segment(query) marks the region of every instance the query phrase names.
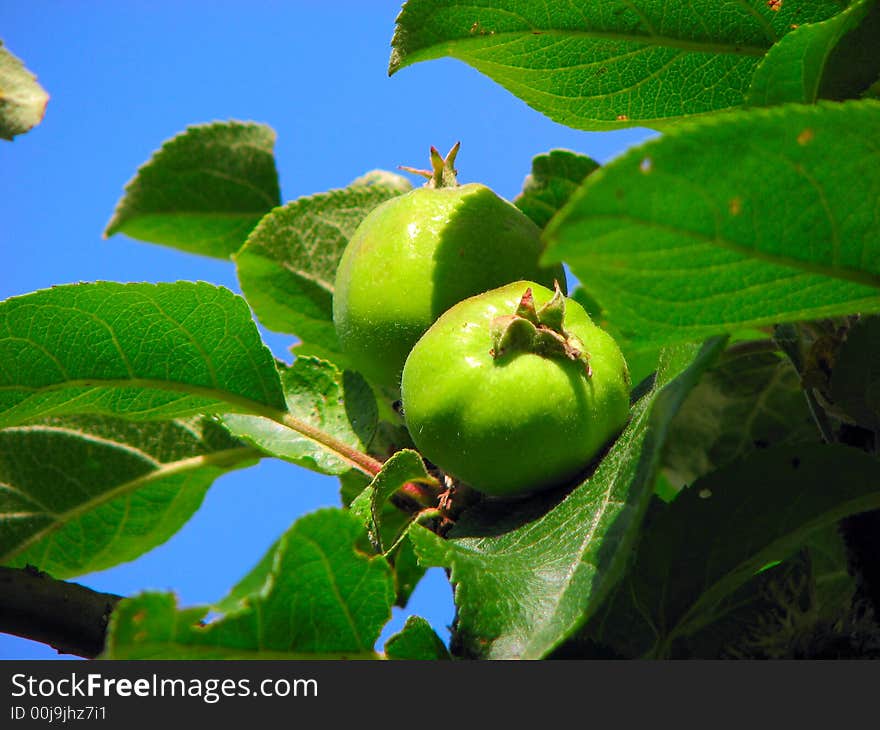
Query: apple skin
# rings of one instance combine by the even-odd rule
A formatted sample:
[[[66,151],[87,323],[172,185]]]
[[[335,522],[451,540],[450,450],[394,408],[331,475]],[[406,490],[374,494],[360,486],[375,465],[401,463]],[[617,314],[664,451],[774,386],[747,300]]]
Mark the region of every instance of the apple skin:
[[[630,380],[626,362],[613,337],[593,323],[586,311],[575,300],[565,299],[564,329],[578,338],[589,355],[587,362],[526,352],[513,352],[494,358],[490,323],[501,315],[512,314],[528,287],[538,308],[552,299],[554,292],[533,281],[518,281],[460,302],[443,314],[417,342],[406,361],[402,378],[402,401],[405,420],[413,441],[423,456],[447,473],[485,494],[496,496],[519,495],[566,484],[581,475],[600,451],[624,428],[629,416]]]
[[[543,267],[538,264],[543,248],[538,227],[518,209],[482,184],[472,183],[454,187],[420,188],[380,204],[365,217],[348,243],[337,270],[333,303],[333,318],[341,346],[356,369],[376,384],[397,388],[404,362],[415,342],[444,311],[465,298],[520,279],[531,279],[551,287],[556,279],[564,288],[566,279],[561,265]]]

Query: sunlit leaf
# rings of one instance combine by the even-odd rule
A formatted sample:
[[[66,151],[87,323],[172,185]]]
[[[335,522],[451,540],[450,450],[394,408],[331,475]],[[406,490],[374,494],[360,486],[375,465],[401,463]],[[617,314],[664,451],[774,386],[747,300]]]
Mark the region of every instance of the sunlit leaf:
[[[123,233],[135,239],[164,245],[203,255],[226,258],[241,247],[250,232],[263,215],[280,203],[280,192],[274,156],[275,133],[266,125],[231,121],[192,126],[166,142],[126,185],[125,192],[105,230],[105,236]]]
[[[0,563],[18,566],[31,564],[59,579],[104,569],[133,559],[170,538],[199,507],[212,482],[227,471],[254,463],[259,453],[230,437],[223,427],[206,418],[137,423],[101,416],[75,416],[43,420],[0,430]]]
[[[635,148],[591,176],[547,228],[548,260],[565,260],[602,307],[603,315],[631,339],[645,344],[697,339],[713,334],[769,324],[880,309],[880,228],[876,221],[876,201],[880,193],[880,149],[875,142],[880,128],[880,102],[860,101],[840,104],[792,105],[729,114],[678,127],[661,138]]]
[[[593,1],[558,3],[523,0],[408,0],[396,21],[389,73],[419,61],[451,56],[473,66],[555,121],[579,129],[598,130],[637,125],[654,127],[687,116],[729,109],[742,104],[757,65],[766,54],[793,26],[825,20],[844,9],[844,0],[787,0],[777,3],[764,0],[691,0],[685,4],[671,4],[663,0]]]
[[[362,528],[355,517],[343,510],[325,509],[298,519],[273,549],[272,568],[261,587],[249,596],[240,591],[233,611],[207,624],[200,624],[207,612],[206,606],[179,610],[173,594],[147,593],[123,601],[113,612],[104,657],[117,659],[320,658],[376,658],[373,648],[383,625],[390,619],[394,592],[390,569],[382,556],[368,557],[354,549]]]
[[[0,40],[0,138],[9,140],[28,131],[42,121],[49,98],[49,96],[20,60],[7,49]]]

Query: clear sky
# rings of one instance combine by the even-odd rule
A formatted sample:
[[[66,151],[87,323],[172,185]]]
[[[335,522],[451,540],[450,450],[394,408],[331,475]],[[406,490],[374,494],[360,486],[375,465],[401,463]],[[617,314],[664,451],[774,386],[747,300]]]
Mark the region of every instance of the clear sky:
[[[12,143],[0,142],[0,253],[0,299],[63,283],[99,280],[134,281],[208,280],[239,292],[233,265],[118,236],[106,241],[100,237],[125,184],[163,141],[191,124],[230,119],[262,121],[277,130],[276,154],[283,201],[345,185],[368,170],[406,165],[425,168],[432,143],[444,152],[458,139],[463,145],[457,161],[460,182],[482,181],[508,200],[517,195],[534,155],[556,148],[572,149],[605,162],[650,135],[645,129],[590,134],[558,126],[461,62],[446,59],[419,64],[387,77],[390,41],[401,0],[272,1],[132,0],[110,3],[93,0],[0,0],[0,39],[36,73],[51,97],[43,124]],[[339,504],[337,480],[268,458],[254,468],[225,475],[213,485],[197,515],[171,540],[135,561],[77,579],[93,588],[127,595],[145,589],[174,590],[183,605],[204,604],[221,598],[296,518],[319,507]],[[406,611],[397,610],[382,638],[399,629],[410,612],[426,617],[445,640],[453,614],[451,591],[443,573],[435,568],[419,585]],[[54,658],[57,653],[43,645],[0,634],[0,658]],[[276,356],[289,361],[293,338],[263,332]]]

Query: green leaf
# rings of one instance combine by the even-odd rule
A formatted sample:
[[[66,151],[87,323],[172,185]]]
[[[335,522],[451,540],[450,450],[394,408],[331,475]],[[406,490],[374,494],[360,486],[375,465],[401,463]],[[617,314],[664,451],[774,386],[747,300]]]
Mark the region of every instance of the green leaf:
[[[567,296],[580,304],[591,318],[598,324],[604,328],[607,325],[603,318],[603,313],[600,306],[580,284]]]
[[[377,406],[371,388],[361,376],[354,372],[338,370],[332,363],[310,357],[298,357],[291,367],[282,372],[281,378],[288,410],[297,420],[296,429],[270,418],[246,415],[225,414],[222,421],[233,434],[268,454],[324,474],[339,475],[351,469],[351,460],[340,450],[327,448],[326,443],[315,439],[303,426],[330,437],[350,450],[364,452],[375,431],[377,422]]]
[[[821,21],[841,11],[846,3],[840,0],[785,1],[775,8],[765,0],[691,0],[685,6],[672,6],[665,0],[631,0],[624,2],[537,3],[524,0],[408,0],[398,17],[392,45],[389,74],[415,62],[449,56],[462,60],[488,76],[556,122],[580,129],[601,130],[627,126],[658,126],[688,115],[703,114],[741,106],[756,67],[771,47],[795,25]]]
[[[231,121],[192,126],[166,142],[126,185],[125,192],[105,230],[105,238],[121,232],[135,239],[178,248],[193,253],[226,259],[241,247],[251,230],[265,214],[280,203],[280,192],[274,157],[275,132],[265,125]]]
[[[783,559],[805,544],[818,531],[851,514],[880,507],[880,461],[848,446],[810,445],[773,447],[704,477],[661,510],[642,534],[635,563],[602,614],[596,639],[631,654],[666,657],[673,642],[714,623],[725,600],[764,566]]]
[[[589,174],[598,169],[599,165],[589,157],[565,150],[558,149],[535,157],[532,161],[532,171],[525,179],[522,192],[513,202],[542,229],[563,205]]]
[[[788,359],[775,352],[760,352],[738,356],[731,350],[729,355],[705,374],[701,382],[694,388],[673,420],[664,460],[664,474],[675,489],[681,489],[706,474],[748,456],[756,450],[778,445],[819,441],[819,435],[806,402],[798,374]]]
[[[228,613],[240,608],[252,594],[260,593],[272,570],[279,542],[275,542],[258,564],[220,601],[211,607],[219,612]],[[393,551],[385,556],[394,572],[396,605],[404,607],[414,588],[425,572],[418,564],[412,546],[408,541],[404,541]],[[396,536],[404,531],[411,518],[389,503],[384,503],[380,523],[387,544],[392,544]],[[340,475],[342,503],[348,506],[370,483],[370,479],[358,471],[350,471]],[[357,547],[368,554],[373,548],[364,534]],[[365,517],[353,510],[363,525]]]
[[[247,607],[252,595],[259,594],[267,583],[274,568],[276,555],[281,543],[280,539],[274,542],[256,565],[220,600],[210,607],[219,613],[230,614]]]
[[[346,188],[298,199],[274,210],[263,218],[235,257],[241,288],[258,318],[268,329],[294,334],[311,348],[319,347],[324,356],[340,365],[345,365],[332,320],[332,300],[336,270],[345,247],[362,219],[377,205],[406,191],[410,186],[404,178],[389,172],[373,171]]]
[[[880,192],[880,153],[875,136],[880,126],[880,102],[860,101],[813,106],[793,105],[730,114],[685,125],[631,151],[591,176],[547,228],[547,262],[564,259],[602,306],[606,316],[642,344],[691,340],[747,327],[880,309],[880,228],[876,221],[876,200]]]
[[[606,313],[601,306],[590,294],[583,285],[579,285],[568,296],[581,304],[596,324],[607,331],[613,336],[623,354],[629,370],[631,382],[636,386],[649,376],[656,371],[661,347],[654,343],[645,343],[629,338],[614,321],[609,320]]]
[[[380,556],[369,557],[357,551],[354,546],[363,530],[354,515],[340,509],[324,509],[299,519],[281,538],[274,553],[272,570],[259,590],[242,599],[234,611],[206,624],[200,624],[208,610],[204,607],[178,610],[171,594],[147,593],[122,601],[112,613],[104,659],[198,659],[267,658],[286,659],[327,658],[376,658],[373,648],[383,625],[390,619],[394,590],[388,563]]]
[[[273,357],[261,341],[245,301],[226,289],[205,283],[129,284],[104,282],[60,286],[0,302],[0,428],[54,415],[91,413],[120,416],[134,420],[163,420],[202,413],[251,412],[280,415],[286,406]]]
[[[411,540],[403,540],[389,558],[394,571],[396,595],[395,605],[402,608],[406,607],[411,596],[416,587],[427,571],[420,565]],[[395,534],[400,534],[410,522],[403,523],[403,519],[408,516],[399,510],[395,510],[394,515],[399,523]],[[386,517],[382,522],[386,527],[394,523]]]
[[[714,621],[692,634],[678,638],[672,650],[672,657],[694,659],[767,658],[767,650],[774,645],[781,649],[791,644],[792,634],[802,627],[799,622],[812,615],[812,607],[810,562],[805,551],[800,551],[780,564],[761,570],[723,600],[713,611]],[[800,618],[797,628],[793,630],[793,616]]]
[[[583,286],[579,285],[569,296],[582,305],[593,320],[612,335],[620,348],[623,354],[629,370],[631,382],[637,385],[656,370],[661,347],[652,342],[645,344],[637,340],[630,339],[617,325],[614,321],[610,321],[600,305]]]
[[[0,371],[0,428],[49,415],[99,413],[135,420],[161,420],[201,413],[224,414],[243,413],[260,418],[249,437],[258,445],[263,438],[271,450],[271,438],[279,428],[302,463],[335,470],[340,462],[370,474],[377,474],[382,464],[313,423],[317,422],[342,432],[346,422],[363,444],[370,438],[376,419],[372,392],[358,376],[342,374],[342,393],[326,372],[304,365],[292,370],[286,401],[273,357],[262,343],[245,301],[227,290],[204,283],[129,284],[103,283],[61,286],[0,302],[0,361],[10,364]],[[332,406],[320,402],[330,394],[350,399]],[[274,430],[266,424],[270,421],[280,424]]]
[[[637,341],[629,340],[624,336],[614,324],[610,322],[603,326],[617,341],[626,360],[633,384],[638,384],[656,370],[659,356],[661,349],[658,345],[651,343],[644,345]]]
[[[868,0],[868,9],[863,19],[857,24],[853,23],[829,56],[819,92],[821,98],[840,100],[865,97],[880,75],[880,54],[878,50],[877,39],[880,35],[880,4],[875,0]]]
[[[390,497],[408,482],[413,481],[437,483],[428,473],[420,455],[416,451],[405,449],[397,452],[384,463],[381,470],[372,481],[352,503],[350,509],[362,522],[366,527],[370,538],[376,549],[381,552],[392,546],[383,544],[383,522],[384,508]]]
[[[160,544],[177,532],[199,507],[212,481],[229,470],[252,464],[259,455],[229,436],[221,426],[206,418],[144,423],[134,423],[104,416],[59,417],[0,430],[0,563],[14,566],[33,565],[62,579],[107,568],[133,559]]]
[[[416,616],[410,616],[407,620],[403,630],[389,638],[385,646],[386,658],[394,660],[443,660],[450,659],[449,653],[445,646],[426,620]]]
[[[846,546],[836,524],[815,532],[808,541],[807,545],[809,552],[811,565],[813,598],[816,611],[826,618],[834,619],[851,610],[856,590],[856,580],[848,569],[848,559]]]
[[[843,12],[819,23],[800,25],[771,48],[756,70],[747,97],[748,104],[756,106],[778,104],[789,102],[813,103],[821,96],[823,80],[830,60],[844,37],[859,26],[871,10],[877,7],[877,0],[856,0]],[[858,90],[862,90],[870,84],[870,79]]]
[[[405,607],[413,591],[425,573],[425,569],[420,566],[411,541],[403,539],[412,523],[413,515],[400,509],[389,499],[382,504],[376,523],[382,546],[388,546],[385,556],[389,561],[394,571],[396,594],[395,606]],[[343,505],[351,508],[356,498],[361,497],[360,505],[353,510],[364,525],[372,518],[370,503],[371,491],[366,491],[372,481],[362,473],[353,470],[340,476],[340,494]],[[376,550],[375,540],[371,540],[365,533],[363,547],[365,551]]]
[[[46,92],[18,58],[6,49],[0,40],[0,138],[11,140],[17,135],[27,132],[42,121],[49,98]]]
[[[519,503],[489,502],[464,514],[446,540],[418,526],[409,533],[423,565],[450,567],[458,612],[455,641],[469,655],[491,658],[541,658],[550,652],[596,610],[617,580],[622,576],[652,490],[670,420],[691,388],[723,347],[723,338],[702,346],[683,346],[664,351],[654,389],[634,406],[631,422],[596,469],[594,474],[554,506],[546,504],[551,495]]]
[[[396,173],[380,169],[376,169],[368,172],[352,181],[347,188],[356,188],[364,186],[373,186],[396,190],[398,194],[403,194],[412,190],[412,185],[409,179]]]
[[[801,551],[790,559],[762,570],[721,602],[714,612],[715,621],[700,630],[676,641],[668,658],[683,659],[716,659],[749,658],[758,653],[757,643],[764,644],[757,635],[770,633],[778,637],[784,624],[791,616],[787,609],[797,606],[799,610],[809,611],[810,567],[805,551]],[[638,654],[642,647],[637,642],[643,639],[636,630],[633,637],[634,648],[627,646],[622,632],[614,649],[599,643],[590,633],[607,621],[621,627],[625,621],[631,621],[636,628],[645,621],[643,616],[624,612],[638,609],[631,602],[623,603],[620,598],[623,587],[619,586],[594,619],[575,637],[564,644],[551,658],[609,658],[621,659]]]
[[[880,317],[872,316],[862,318],[853,325],[836,355],[830,381],[830,393],[835,405],[860,425],[880,434]]]

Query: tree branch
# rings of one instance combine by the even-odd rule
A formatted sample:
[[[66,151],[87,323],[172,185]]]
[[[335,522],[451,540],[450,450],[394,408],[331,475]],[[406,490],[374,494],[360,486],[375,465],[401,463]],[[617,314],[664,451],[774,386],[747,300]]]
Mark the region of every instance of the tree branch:
[[[48,644],[60,652],[93,659],[103,650],[109,617],[122,596],[94,591],[79,584],[57,580],[30,565],[22,569],[0,567],[0,631]]]

